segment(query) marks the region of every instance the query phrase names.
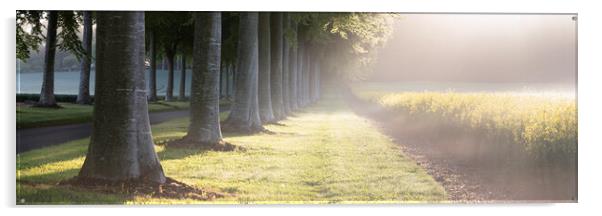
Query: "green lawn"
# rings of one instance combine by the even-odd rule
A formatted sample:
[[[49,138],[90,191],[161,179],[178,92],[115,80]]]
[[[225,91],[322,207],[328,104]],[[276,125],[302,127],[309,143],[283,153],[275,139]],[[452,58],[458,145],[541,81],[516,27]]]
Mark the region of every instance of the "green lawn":
[[[70,124],[88,122],[92,120],[92,114],[93,106],[87,105],[81,105],[70,103],[60,103],[58,104],[64,108],[57,109],[53,108],[42,108],[26,106],[17,106],[16,111],[16,118],[17,128],[27,128],[48,126]],[[189,102],[181,101],[167,102],[162,101],[156,102],[149,103],[149,111],[152,112],[168,111],[172,110],[185,109],[189,108]]]
[[[201,203],[357,203],[435,202],[447,200],[444,189],[413,161],[404,155],[399,148],[365,119],[354,114],[340,99],[329,97],[277,125],[265,126],[274,134],[239,135],[225,134],[225,141],[245,147],[247,151],[218,152],[195,149],[170,148],[162,145],[156,147],[166,175],[189,184],[230,195],[214,201]],[[145,197],[130,197],[120,194],[103,194],[55,185],[58,181],[75,176],[84,161],[88,138],[55,146],[31,151],[17,156],[17,202],[21,204],[100,203],[200,203],[193,200],[160,199]],[[153,126],[155,143],[163,143],[167,140],[182,137],[188,125],[188,119],[177,119]]]

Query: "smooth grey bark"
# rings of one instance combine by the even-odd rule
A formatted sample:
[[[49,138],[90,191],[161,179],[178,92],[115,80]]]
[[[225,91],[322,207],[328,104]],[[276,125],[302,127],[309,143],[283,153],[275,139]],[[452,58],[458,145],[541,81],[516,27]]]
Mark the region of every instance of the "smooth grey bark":
[[[92,55],[92,19],[90,11],[83,11],[83,31],[82,46],[84,50],[85,54],[81,62],[81,66],[80,81],[78,95],[76,102],[78,104],[91,104],[91,100],[89,88],[90,84],[90,74]]]
[[[223,125],[224,130],[236,132],[250,133],[262,131],[263,127],[259,116],[258,93],[258,13],[254,12],[244,12],[240,14],[239,35],[237,51],[237,62],[235,78],[234,98],[230,114]]]
[[[58,11],[49,11],[47,16],[48,16],[47,32],[46,36],[45,55],[43,77],[41,91],[39,100],[36,106],[45,107],[57,107],[54,91],[54,70],[56,47],[56,41],[58,21]]]
[[[87,155],[79,174],[80,179],[94,179],[112,181],[137,181],[157,183],[164,183],[166,179],[162,168],[155,151],[149,120],[145,77],[144,12],[97,12],[97,59],[93,129]]]
[[[186,99],[185,94],[186,75],[186,56],[184,55],[182,55],[180,61],[180,67],[181,71],[180,75],[179,92],[179,100],[184,100]]]
[[[158,100],[157,93],[156,76],[157,78],[157,64],[156,66],[157,58],[156,45],[155,34],[153,30],[152,29],[149,35],[149,42],[150,49],[149,47],[150,55],[150,71],[149,82],[149,86],[148,88],[150,92],[149,95],[149,101],[156,101]]]
[[[301,37],[298,37],[298,44],[297,65],[297,79],[296,88],[297,96],[296,98],[298,107],[301,108],[305,106],[303,102],[304,94],[303,85],[304,87],[303,81],[305,69],[305,44]]]
[[[313,62],[312,60],[313,65],[312,76],[312,95],[311,99],[313,103],[314,102],[320,99],[320,73],[321,67],[320,63],[321,61],[319,52],[316,51],[313,56],[315,57]]]
[[[224,98],[228,98],[229,96],[229,84],[230,74],[229,67],[225,65],[224,66],[224,72],[226,72],[222,75],[224,75],[223,85],[220,85],[220,90],[223,90],[224,96]]]
[[[299,106],[297,98],[298,96],[297,86],[298,70],[298,55],[299,47],[297,31],[298,24],[291,20],[291,40],[294,43],[290,46],[289,61],[289,77],[290,77],[289,81],[290,97],[291,111],[298,110]]]
[[[195,14],[195,24],[193,48],[193,64],[190,107],[191,112],[190,125],[185,139],[197,145],[203,145],[212,146],[222,142],[222,136],[219,118],[219,103],[220,91],[219,93],[221,54],[221,12],[199,12]]]
[[[304,54],[305,56],[304,65],[303,80],[302,78],[303,84],[303,96],[302,100],[304,105],[305,106],[309,105],[310,101],[310,76],[312,64],[313,59],[310,58],[311,54],[311,46],[307,43]]]
[[[284,33],[284,31],[290,28],[290,18],[287,13],[283,13],[283,30],[282,41],[283,39],[282,48],[282,91],[283,111],[285,116],[291,113],[290,94],[290,87],[289,83],[290,79],[289,77],[290,73],[289,62],[289,52],[290,54],[289,42]]]
[[[285,118],[282,87],[283,81],[282,61],[283,51],[283,18],[282,13],[272,13],[270,19],[270,27],[271,33],[270,37],[271,41],[271,48],[270,52],[271,56],[270,79],[271,77],[270,83],[272,103],[272,110],[276,121]]]
[[[272,123],[275,119],[272,108],[271,95],[271,47],[270,49],[271,44],[270,13],[264,12],[259,13],[258,37],[259,55],[259,87],[258,91],[259,95],[259,112],[262,123]]]
[[[165,101],[173,101],[174,78],[174,62],[175,52],[170,51],[166,51],[167,66],[168,72],[168,77],[167,81],[166,92]]]
[[[229,78],[227,81],[228,85],[227,86],[227,94],[229,98],[233,98],[234,86],[234,82],[235,78],[234,73],[234,66],[231,64],[229,64],[228,69]]]
[[[228,73],[228,69],[226,65],[222,64],[221,63],[221,67],[219,75],[219,92],[220,98],[224,98],[227,97]]]

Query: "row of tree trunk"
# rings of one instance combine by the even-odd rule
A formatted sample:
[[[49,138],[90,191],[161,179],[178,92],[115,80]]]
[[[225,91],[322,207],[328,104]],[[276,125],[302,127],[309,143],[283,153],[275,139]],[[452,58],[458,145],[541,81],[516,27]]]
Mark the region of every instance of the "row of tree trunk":
[[[237,67],[237,72],[233,104],[230,115],[224,123],[224,130],[248,133],[257,132],[263,130],[263,124],[273,123],[285,118],[290,113],[295,110],[306,106],[319,99],[319,83],[320,74],[319,58],[311,59],[312,55],[318,56],[306,37],[300,37],[298,33],[298,24],[294,22],[288,14],[282,13],[242,13],[240,19]],[[285,38],[284,29],[293,30],[292,38]]]
[[[190,123],[187,134],[181,141],[194,146],[207,146],[224,145],[219,116],[220,89],[228,90],[229,86],[233,86],[233,100],[230,114],[223,124],[225,130],[248,133],[263,131],[263,125],[284,119],[288,114],[313,102],[319,98],[319,58],[314,57],[308,41],[297,36],[297,24],[285,13],[240,13],[239,32],[236,67],[229,65],[221,67],[221,12],[204,12],[194,14],[193,62],[190,102]],[[144,12],[98,12],[96,93],[92,137],[84,164],[77,177],[84,180],[137,181],[163,183],[166,179],[154,148],[147,109],[148,103],[145,78]],[[284,39],[284,29],[293,29],[293,38]],[[156,52],[151,42],[149,52]],[[151,72],[156,66],[151,59]],[[225,82],[220,80],[220,74],[226,77]],[[228,77],[232,77],[233,83],[229,82]]]

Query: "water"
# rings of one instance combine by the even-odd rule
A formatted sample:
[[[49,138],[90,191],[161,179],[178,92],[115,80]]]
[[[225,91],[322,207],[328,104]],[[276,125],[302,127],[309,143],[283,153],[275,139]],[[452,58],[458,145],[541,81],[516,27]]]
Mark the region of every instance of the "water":
[[[62,72],[55,72],[55,94],[77,95],[79,86],[80,76],[80,71],[64,71]],[[39,94],[41,90],[42,80],[42,72],[34,73],[17,73],[16,88],[16,93],[28,93]],[[157,94],[161,96],[165,95],[167,82],[168,72],[158,69],[157,72]],[[180,72],[179,70],[174,70],[174,96],[179,95]],[[186,71],[187,79],[186,77],[185,94],[188,96],[190,92],[191,75],[191,71],[190,69]],[[90,89],[90,93],[94,95],[95,77],[95,71],[91,70]],[[150,75],[150,71],[146,70],[146,85],[148,91],[148,83]]]

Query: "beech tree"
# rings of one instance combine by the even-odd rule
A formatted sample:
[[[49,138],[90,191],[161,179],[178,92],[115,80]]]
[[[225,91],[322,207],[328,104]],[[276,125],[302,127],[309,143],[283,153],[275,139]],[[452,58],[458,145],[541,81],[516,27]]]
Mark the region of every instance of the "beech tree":
[[[79,89],[77,98],[75,103],[82,104],[91,104],[90,90],[90,76],[92,57],[92,37],[93,33],[92,24],[92,12],[88,11],[82,12],[83,16],[83,32],[82,45],[85,53],[81,61],[81,68]]]
[[[42,84],[40,96],[39,100],[36,106],[45,107],[58,107],[54,94],[54,68],[56,48],[56,40],[58,24],[58,11],[49,11],[48,14],[48,20],[46,37],[44,66]]]
[[[271,78],[270,83],[272,108],[275,120],[279,120],[285,117],[284,103],[283,94],[283,84],[284,80],[283,75],[283,41],[284,37],[283,30],[283,13],[271,13],[270,22],[271,37],[270,52],[271,56],[270,77]]]
[[[107,12],[97,12],[97,59],[93,129],[87,155],[78,176],[79,180],[101,180],[117,182],[122,181],[136,181],[158,183],[164,183],[166,179],[155,150],[149,121],[145,79],[144,12]]]
[[[85,52],[82,46],[82,43],[78,36],[79,29],[78,29],[81,18],[80,14],[73,11],[26,11],[18,10],[16,21],[16,50],[17,58],[21,60],[26,61],[31,51],[37,51],[42,41],[45,41],[45,54],[42,84],[39,101],[34,105],[40,107],[59,107],[56,102],[54,91],[54,74],[55,54],[57,48],[62,51],[68,51],[75,55],[79,59],[83,56]],[[43,20],[47,21],[46,26],[46,35],[43,34],[42,28],[44,27]],[[29,26],[29,30],[25,29]],[[61,31],[57,31],[60,27]]]
[[[270,22],[270,13],[264,12],[259,13],[258,40],[259,48],[258,52],[259,54],[259,80],[258,84],[259,104],[259,112],[262,123],[270,123],[274,121],[274,117],[272,108],[271,93],[271,88],[270,84],[272,78],[270,77],[271,73],[271,57]]]
[[[232,107],[229,115],[224,124],[223,129],[234,132],[251,133],[262,131],[264,129],[259,116],[258,93],[258,12],[244,12],[239,14],[240,19],[239,24],[237,51],[237,60],[234,96]]]
[[[151,30],[149,39],[151,64],[151,91],[154,91],[155,93],[151,93],[151,99],[153,98],[152,94],[156,94],[156,88],[153,83],[156,79],[156,69],[153,70],[152,64],[156,61],[152,59],[158,55],[153,52],[157,45],[161,48],[160,50],[165,58],[165,64],[162,66],[167,66],[168,76],[166,87],[165,101],[172,101],[174,98],[174,71],[175,57],[178,51],[178,47],[182,44],[184,40],[192,34],[192,20],[188,12],[150,12],[146,22],[150,25],[146,28]]]
[[[219,144],[223,144],[219,116],[219,82],[221,58],[221,35],[222,25],[220,12],[199,12],[195,14],[193,60],[192,84],[190,105],[191,113],[190,125],[185,140],[196,145],[213,146]]]
[[[289,65],[289,86],[290,92],[289,98],[291,106],[291,110],[294,111],[299,108],[298,99],[298,88],[297,90],[298,82],[298,54],[299,48],[298,44],[297,35],[298,25],[296,21],[291,17],[290,24],[290,29]]]
[[[283,54],[282,55],[282,92],[283,110],[285,115],[289,115],[292,111],[292,107],[290,97],[290,70],[289,64],[290,59],[289,57],[291,51],[288,38],[287,39],[288,33],[289,28],[290,30],[290,17],[288,13],[283,13],[283,19],[282,17],[283,26],[283,30],[282,28],[283,33],[282,50]]]

